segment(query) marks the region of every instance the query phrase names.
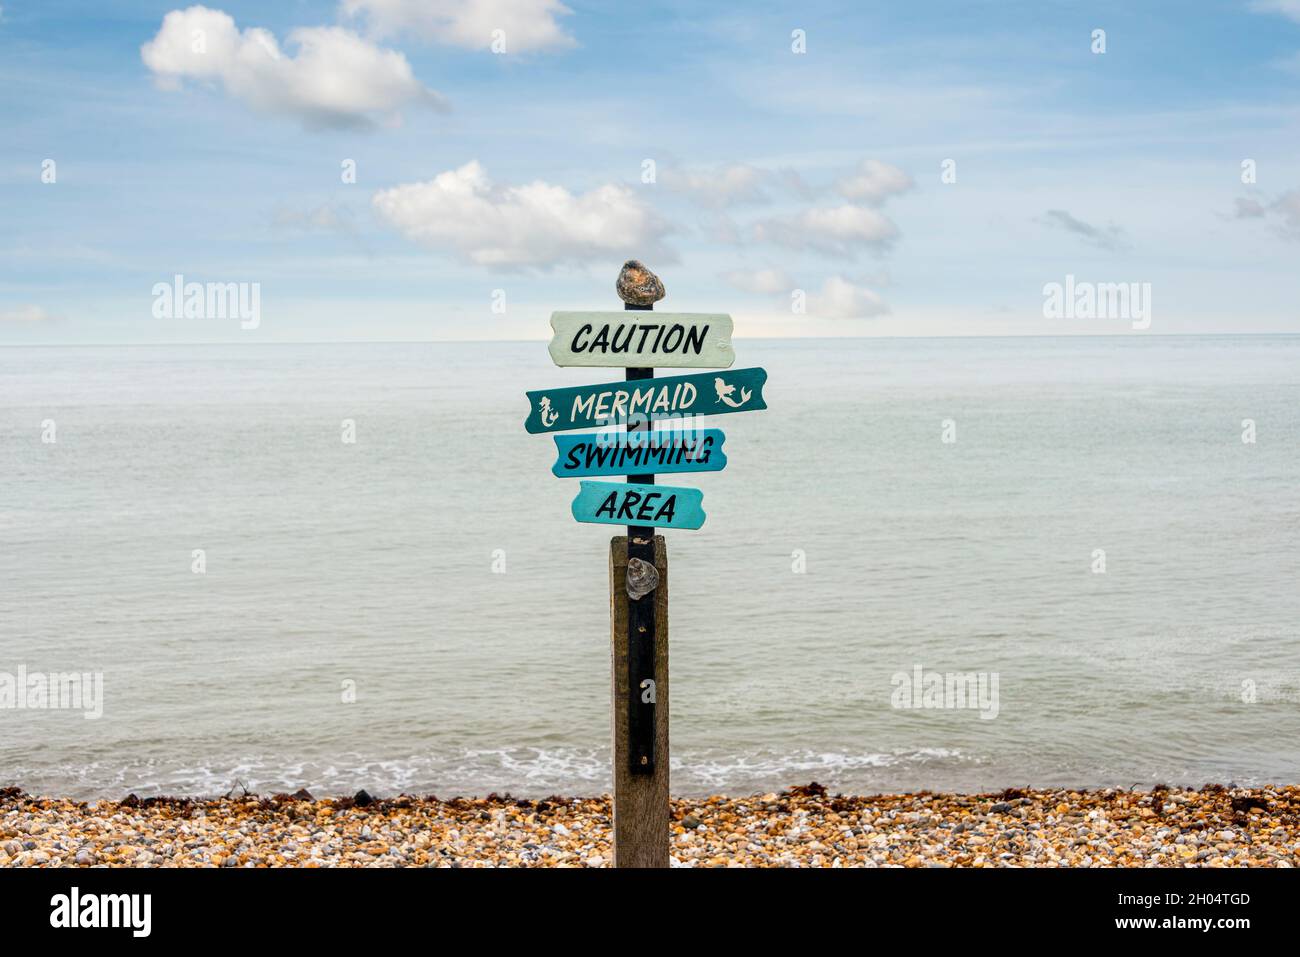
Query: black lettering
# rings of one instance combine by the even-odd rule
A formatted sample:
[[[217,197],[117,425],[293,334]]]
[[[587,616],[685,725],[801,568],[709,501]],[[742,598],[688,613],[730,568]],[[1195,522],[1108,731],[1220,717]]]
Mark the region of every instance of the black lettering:
[[[665,503],[654,517],[654,521],[659,521],[665,518],[670,524],[673,520],[675,512],[676,496],[674,493],[668,497]]]
[[[654,501],[660,497],[661,493],[656,492],[646,495],[637,514],[638,520],[644,521],[648,521],[652,520],[652,514],[651,509]]]
[[[596,511],[598,517],[607,513],[611,518],[615,517],[615,502],[618,492],[611,492]]]
[[[611,338],[611,344],[610,351],[615,353],[626,352],[629,350],[632,335],[635,329],[635,325],[620,325]],[[619,342],[619,333],[626,330],[626,335],[621,345]]]
[[[590,333],[592,329],[591,324],[584,324],[575,334],[571,343],[571,351],[578,353],[585,351],[585,347],[579,345],[578,341],[584,332]]]
[[[694,449],[695,459],[699,464],[703,465],[707,464],[711,455],[711,449],[714,443],[714,438],[711,436],[705,436],[701,442],[697,442]]]
[[[706,325],[701,328],[694,327],[687,331],[685,343],[683,347],[683,352],[690,351],[693,345],[695,354],[700,354],[710,326]]]
[[[623,503],[618,511],[617,518],[623,518],[632,519],[631,508],[639,502],[641,497],[639,493],[633,492],[627,492]],[[615,496],[618,493],[610,493]]]
[[[663,349],[664,353],[672,353],[676,351],[681,342],[685,332],[684,327],[680,324],[674,324],[669,330],[667,335],[664,340]],[[674,339],[674,333],[677,337]]]

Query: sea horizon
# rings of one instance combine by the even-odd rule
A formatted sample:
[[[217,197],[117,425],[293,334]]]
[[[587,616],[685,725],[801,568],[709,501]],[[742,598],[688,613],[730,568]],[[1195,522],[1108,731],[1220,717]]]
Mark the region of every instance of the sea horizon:
[[[1172,332],[1130,331],[1114,333],[1085,332],[1071,333],[1006,333],[961,335],[939,334],[907,336],[891,334],[872,335],[868,334],[839,336],[827,335],[747,335],[739,333],[734,336],[735,341],[775,341],[798,342],[843,341],[885,341],[1044,339],[1244,338],[1298,338],[1300,332],[1269,331],[1241,332]],[[440,344],[508,344],[545,343],[550,341],[550,334],[524,338],[400,338],[378,339],[363,338],[309,339],[255,339],[239,338],[204,340],[153,340],[98,342],[0,342],[0,348],[94,347],[99,348],[158,346],[239,345],[258,346],[327,345],[372,344],[376,345],[421,343]]]
[[[1296,650],[1295,458],[1300,358],[1294,335],[1161,336],[738,340],[736,365],[768,369],[769,411],[707,420],[728,434],[726,470],[674,478],[703,490],[708,520],[700,532],[670,531],[673,794],[761,794],[813,780],[843,793],[996,792],[1008,787],[1109,787],[1293,782],[1300,763],[1300,657]],[[0,784],[81,799],[221,795],[237,785],[262,793],[599,794],[610,790],[607,545],[615,529],[574,524],[568,510],[577,483],[550,475],[554,443],[523,431],[527,389],[592,380],[590,371],[554,368],[539,342],[183,343],[0,350],[0,451],[6,464],[0,513],[0,670],[102,674],[103,716],[89,721],[76,711],[1,711]],[[898,700],[898,680],[916,670],[985,678],[985,707],[945,708]]]

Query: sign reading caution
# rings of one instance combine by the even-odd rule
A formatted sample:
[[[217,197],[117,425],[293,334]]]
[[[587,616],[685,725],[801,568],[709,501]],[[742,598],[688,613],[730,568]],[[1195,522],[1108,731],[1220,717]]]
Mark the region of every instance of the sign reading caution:
[[[652,367],[729,368],[736,361],[732,343],[733,321],[729,315],[698,313],[658,313],[647,311],[619,312],[553,312],[551,322],[554,334],[549,347],[550,356],[558,367]]]

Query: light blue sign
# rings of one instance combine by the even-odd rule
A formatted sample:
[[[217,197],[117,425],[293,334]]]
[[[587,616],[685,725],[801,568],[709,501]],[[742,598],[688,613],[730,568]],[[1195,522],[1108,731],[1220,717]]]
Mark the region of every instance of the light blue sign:
[[[643,484],[582,481],[580,490],[571,507],[573,516],[578,522],[694,529],[700,528],[706,517],[702,509],[702,493],[699,489]]]
[[[587,434],[558,434],[554,436],[558,454],[552,472],[559,477],[634,475],[687,472],[719,471],[726,467],[727,459],[722,449],[725,436],[720,429],[679,430],[666,430]]]

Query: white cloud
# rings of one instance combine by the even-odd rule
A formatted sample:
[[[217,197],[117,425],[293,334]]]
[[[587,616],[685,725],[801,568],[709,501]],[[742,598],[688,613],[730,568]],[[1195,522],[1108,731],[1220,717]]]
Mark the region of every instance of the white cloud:
[[[796,285],[790,276],[782,270],[775,268],[754,270],[736,270],[725,273],[721,278],[739,290],[764,294],[789,293]]]
[[[379,117],[395,117],[400,107],[410,104],[446,108],[444,99],[415,80],[410,65],[401,53],[379,47],[341,27],[297,28],[288,35],[288,44],[296,49],[296,56],[282,51],[271,32],[258,28],[240,30],[228,13],[199,6],[167,13],[157,35],[140,49],[142,60],[163,87],[177,88],[183,79],[219,83],[227,93],[257,110],[294,116],[309,126],[366,126]]]
[[[835,319],[868,318],[888,314],[889,308],[878,294],[868,288],[856,285],[839,276],[831,276],[824,283],[820,293],[808,297],[807,312],[814,317]]]
[[[1278,233],[1288,239],[1300,239],[1300,190],[1291,190],[1268,202],[1264,202],[1251,198],[1237,198],[1234,219],[1266,219],[1273,223]]]
[[[809,248],[846,256],[858,248],[885,249],[899,234],[897,227],[890,219],[876,209],[846,204],[834,207],[814,207],[789,217],[763,220],[753,225],[753,236],[758,241],[771,242],[794,248]]]
[[[913,186],[913,181],[904,171],[890,164],[874,159],[867,159],[851,174],[838,180],[835,188],[840,195],[847,199],[879,205],[892,196],[906,191]]]
[[[668,189],[683,194],[704,205],[716,207],[736,205],[744,203],[763,203],[769,200],[762,187],[772,177],[771,173],[746,164],[734,164],[710,170],[689,170],[665,169],[659,178]]]
[[[1263,218],[1268,210],[1264,204],[1252,198],[1244,198],[1240,197],[1235,199],[1235,219]]]
[[[831,276],[825,280],[820,291],[807,296],[806,313],[815,318],[842,319],[875,317],[889,312],[888,306],[876,292],[839,276]],[[754,270],[736,270],[723,274],[722,279],[741,291],[769,295],[788,295],[796,290],[798,285],[792,277],[778,267]]]
[[[861,162],[855,170],[835,182],[834,191],[851,202],[830,206],[810,206],[790,214],[755,221],[749,228],[749,235],[757,242],[769,242],[797,249],[808,249],[836,255],[850,255],[862,248],[883,251],[899,236],[898,227],[878,208],[891,198],[913,187],[913,181],[903,170],[878,160],[868,159]],[[807,197],[813,191],[795,171],[785,170],[763,174],[786,189]]]
[[[737,246],[743,243],[741,228],[734,219],[723,210],[719,209],[701,214],[699,225],[701,236],[709,241],[722,245]]]
[[[784,189],[806,200],[810,200],[818,193],[818,189],[808,183],[798,171],[792,168],[784,168],[776,171],[776,177]]]
[[[1255,12],[1280,14],[1296,22],[1300,22],[1300,0],[1255,0],[1250,5],[1250,9]]]
[[[1283,217],[1287,228],[1296,236],[1300,238],[1300,191],[1290,191],[1277,199],[1271,206],[1273,210]]]
[[[556,18],[573,12],[556,0],[342,0],[341,9],[346,16],[365,19],[373,33],[384,36],[412,33],[427,40],[473,49],[490,49],[496,38],[494,31],[501,31],[505,53],[573,47],[576,41],[562,29]]]
[[[660,181],[672,191],[685,195],[705,205],[717,207],[769,202],[768,190],[792,194],[807,201],[826,190],[825,186],[815,188],[807,182],[797,170],[786,168],[774,170],[760,168],[744,163],[734,163],[707,169],[667,168],[660,173]],[[878,160],[870,159],[861,162],[857,168],[834,182],[834,191],[845,199],[878,207],[890,198],[911,189],[914,183],[910,176],[899,168]]]
[[[1123,249],[1126,245],[1124,230],[1113,223],[1101,227],[1082,221],[1065,210],[1053,209],[1048,211],[1038,220],[1041,224],[1069,232],[1080,237],[1086,242],[1099,248],[1112,251]]]
[[[563,187],[539,181],[517,186],[495,185],[477,160],[423,182],[401,185],[375,193],[371,202],[379,215],[410,239],[436,249],[448,250],[478,265],[506,267],[542,267],[601,259],[650,258],[671,259],[660,243],[668,228],[630,188],[620,185],[603,185],[576,196]]]
[[[56,317],[37,305],[28,304],[6,309],[0,309],[0,323],[39,323],[55,321]]]

